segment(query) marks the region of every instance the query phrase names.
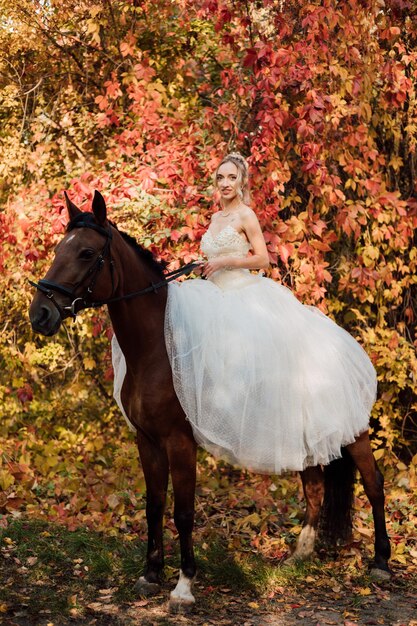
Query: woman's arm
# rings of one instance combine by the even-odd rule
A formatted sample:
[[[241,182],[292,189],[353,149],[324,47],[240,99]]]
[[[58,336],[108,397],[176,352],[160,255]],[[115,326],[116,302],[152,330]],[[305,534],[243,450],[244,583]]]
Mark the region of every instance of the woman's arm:
[[[215,272],[226,267],[234,268],[255,269],[267,269],[269,266],[269,258],[265,242],[258,219],[253,211],[248,208],[241,215],[242,228],[247,237],[252,249],[252,255],[245,257],[236,257],[222,256],[212,259],[205,265],[203,273],[208,279]]]

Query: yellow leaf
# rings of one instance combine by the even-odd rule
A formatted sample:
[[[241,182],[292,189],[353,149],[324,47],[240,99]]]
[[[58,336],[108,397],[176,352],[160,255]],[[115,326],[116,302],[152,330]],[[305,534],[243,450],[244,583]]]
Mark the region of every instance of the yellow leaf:
[[[398,171],[403,164],[403,161],[401,157],[397,156],[392,156],[389,162],[389,165],[395,170],[393,171]]]
[[[90,357],[86,357],[83,359],[83,363],[86,370],[91,370],[95,367],[96,363],[94,359]]]
[[[4,490],[4,491],[8,489],[12,484],[14,484],[15,480],[14,476],[8,471],[6,470],[0,470],[0,489]]]
[[[249,601],[248,606],[253,609],[257,609],[259,608],[259,604],[256,602],[250,602]]]
[[[121,503],[115,507],[115,513],[118,515],[123,515],[123,514],[125,510],[125,505],[123,502]]]
[[[241,519],[238,523],[238,527],[241,528],[247,527],[250,525],[254,526],[258,526],[260,524],[261,520],[259,514],[255,512]]]
[[[385,450],[383,448],[379,448],[381,449],[375,450],[374,449],[373,453],[375,460],[377,460],[381,459],[384,455]]]
[[[403,554],[397,554],[392,557],[393,559],[394,560],[402,564],[406,565],[407,563],[406,556]]]
[[[361,588],[359,591],[360,595],[366,596],[371,594],[371,589],[368,587],[364,587],[366,588]]]

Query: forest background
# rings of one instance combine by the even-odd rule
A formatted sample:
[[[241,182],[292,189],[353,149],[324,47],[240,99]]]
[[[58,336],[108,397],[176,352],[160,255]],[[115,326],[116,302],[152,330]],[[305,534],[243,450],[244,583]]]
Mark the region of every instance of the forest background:
[[[106,311],[87,313],[49,340],[32,334],[26,313],[32,294],[26,278],[43,276],[67,222],[62,190],[84,209],[90,209],[94,188],[103,192],[114,221],[174,268],[198,257],[199,240],[212,210],[212,173],[222,155],[236,149],[249,158],[253,205],[261,221],[271,259],[270,277],[290,287],[303,303],[317,305],[360,340],[378,371],[379,393],[372,416],[373,447],[386,476],[393,563],[409,572],[417,565],[417,549],[413,530],[416,519],[417,402],[416,271],[417,184],[416,175],[417,107],[417,6],[408,0],[297,1],[293,0],[223,1],[157,0],[21,0],[18,4],[0,0],[0,150],[0,264],[2,291],[0,335],[0,524],[14,547],[11,527],[23,519],[59,523],[72,531],[83,528],[133,541],[144,536],[144,484],[133,439],[111,398],[112,374],[109,346],[111,331]],[[293,477],[260,477],[232,470],[202,453],[199,460],[201,519],[198,540],[207,547],[214,527],[238,551],[255,549],[267,559],[280,559],[300,529],[300,489]],[[370,548],[369,509],[356,524],[357,540]],[[356,568],[361,552],[351,548],[350,562]],[[360,487],[357,494],[360,507],[366,507]]]

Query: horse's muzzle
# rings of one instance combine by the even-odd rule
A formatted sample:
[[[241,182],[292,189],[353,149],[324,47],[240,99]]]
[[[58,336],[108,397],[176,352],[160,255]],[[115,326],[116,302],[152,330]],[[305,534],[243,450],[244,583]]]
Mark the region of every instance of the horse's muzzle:
[[[31,324],[34,331],[46,336],[51,336],[57,333],[60,327],[62,321],[58,311],[51,303],[42,301],[36,295],[30,308],[29,315]]]

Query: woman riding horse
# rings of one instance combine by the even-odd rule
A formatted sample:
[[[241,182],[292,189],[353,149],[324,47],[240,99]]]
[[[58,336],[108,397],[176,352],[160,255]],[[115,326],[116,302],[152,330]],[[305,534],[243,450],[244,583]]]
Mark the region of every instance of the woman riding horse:
[[[336,412],[332,416],[339,428],[328,428],[330,406],[343,414],[341,400],[349,388],[362,396],[351,401],[347,412],[365,406],[369,395],[369,366],[366,355],[353,339],[322,314],[303,306],[283,287],[246,270],[265,265],[264,252],[257,225],[248,206],[236,203],[239,195],[239,163],[229,158],[217,171],[217,183],[223,195],[223,211],[213,220],[205,243],[209,259],[203,270],[210,281],[195,280],[167,287],[161,263],[108,221],[103,196],[95,191],[92,213],[82,212],[66,197],[70,220],[51,267],[43,280],[35,284],[38,288],[29,311],[33,330],[49,337],[58,331],[63,320],[90,306],[108,306],[123,374],[120,392],[120,405],[137,434],[137,442],[146,482],[148,537],[146,568],[136,587],[142,595],[158,592],[164,560],[162,527],[169,471],[174,491],[174,520],[179,533],[181,552],[180,579],[170,598],[171,608],[193,604],[192,584],[196,573],[192,539],[196,469],[196,438],[213,452],[264,471],[287,468],[300,470],[307,505],[304,524],[292,559],[304,559],[312,553],[321,510],[323,534],[335,539],[350,532],[354,464],[359,470],[371,505],[375,524],[375,556],[372,570],[377,577],[388,577],[390,548],[385,525],[383,480],[372,455],[367,428],[362,412],[351,430],[343,425]],[[291,407],[291,399],[275,393],[274,384],[284,393],[294,389],[294,382],[285,390],[285,381],[294,378],[298,358],[308,361],[309,351],[304,349],[291,356],[291,349],[274,355],[273,365],[269,349],[302,339],[291,333],[279,338],[268,314],[284,297],[283,310],[293,323],[307,319],[320,340],[307,344],[316,363],[324,363],[317,350],[332,358],[333,384],[339,384],[337,377],[343,371],[349,379],[331,393],[336,394],[327,406],[318,372],[303,366],[307,393],[294,399],[293,408],[301,411],[309,433],[320,427],[328,441],[319,436],[309,442],[300,426],[299,414],[275,415],[264,394],[269,390],[277,408]],[[341,354],[368,376],[363,381],[340,364]],[[316,411],[305,402],[315,398],[327,413],[315,424]],[[256,401],[236,376],[249,376]],[[252,335],[238,335],[242,328],[250,332],[250,323],[257,327],[251,330],[260,344],[251,345]],[[285,355],[290,359],[287,379],[282,359]],[[271,334],[262,340],[262,319]],[[279,309],[272,317],[282,331]],[[289,457],[279,440],[291,443]],[[330,347],[324,344],[326,331],[334,342]],[[293,440],[299,430],[299,445]],[[251,359],[258,349],[262,354]],[[245,411],[249,402],[252,412]],[[225,416],[232,416],[230,425]]]

